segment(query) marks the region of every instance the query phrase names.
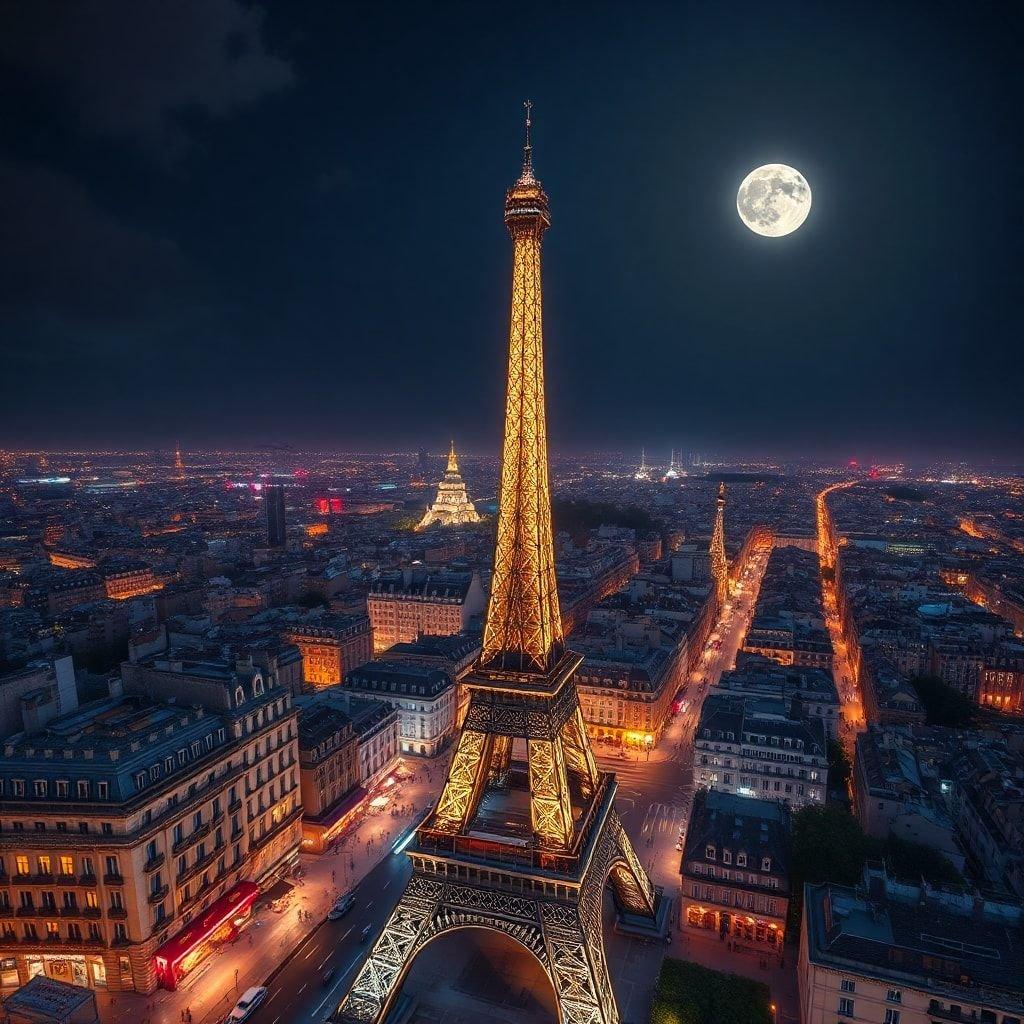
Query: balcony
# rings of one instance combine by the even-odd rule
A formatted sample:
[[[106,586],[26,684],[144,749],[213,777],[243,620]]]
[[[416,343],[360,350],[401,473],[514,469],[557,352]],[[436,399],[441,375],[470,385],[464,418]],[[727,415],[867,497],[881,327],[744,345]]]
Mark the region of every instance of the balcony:
[[[85,886],[95,886],[97,882],[97,877],[94,873],[90,871],[79,876],[79,884]]]
[[[128,914],[127,908],[123,907],[112,907],[114,906],[108,908],[107,913],[108,918],[115,920],[123,920],[127,918]]]
[[[161,919],[154,921],[150,934],[152,936],[156,935],[162,932],[174,921],[175,915],[173,914],[167,914]]]
[[[147,902],[151,905],[159,904],[167,895],[169,891],[169,886],[165,884],[158,889],[151,892],[147,898]]]
[[[144,872],[148,874],[159,868],[165,862],[165,854],[161,852],[157,854],[146,862],[144,866]]]
[[[32,884],[53,884],[54,880],[54,874],[51,872],[37,872],[31,879]]]
[[[16,915],[19,917],[28,917],[35,916],[37,912],[36,908],[33,906],[19,906],[16,911]]]
[[[82,909],[77,906],[65,906],[60,909],[59,913],[62,918],[73,918],[82,916]]]
[[[63,885],[77,885],[77,877],[73,872],[69,873],[65,873],[61,872],[56,877],[57,883]]]
[[[172,853],[176,854],[209,834],[212,827],[212,822],[206,822],[186,836],[174,843],[172,849]]]
[[[179,886],[209,866],[216,858],[219,852],[219,848],[215,848],[183,871],[178,873],[175,880]]]
[[[228,810],[228,813],[234,813],[242,807],[242,801],[240,798],[236,798],[236,799],[229,803],[227,810]]]
[[[105,884],[112,885],[123,885],[125,882],[124,877],[119,873],[109,873],[104,875],[103,879]]]
[[[89,918],[99,919],[102,913],[99,907],[90,907],[88,906],[82,909],[82,917]]]

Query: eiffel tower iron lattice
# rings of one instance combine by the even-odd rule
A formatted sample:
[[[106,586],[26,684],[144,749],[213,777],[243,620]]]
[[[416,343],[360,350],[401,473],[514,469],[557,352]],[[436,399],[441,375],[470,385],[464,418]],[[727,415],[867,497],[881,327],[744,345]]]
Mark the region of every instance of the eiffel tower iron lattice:
[[[722,606],[728,597],[729,589],[729,570],[724,541],[724,514],[726,499],[726,492],[725,483],[721,481],[716,502],[716,512],[710,550],[711,573],[716,585],[718,605]]]
[[[547,461],[541,313],[540,244],[550,222],[548,200],[533,171],[528,103],[522,174],[506,195],[505,218],[513,243],[513,274],[505,428],[494,574],[480,659],[463,682],[470,691],[469,706],[445,784],[435,807],[406,850],[413,864],[413,877],[332,1018],[339,1022],[385,1022],[413,959],[436,937],[468,926],[503,932],[536,957],[550,978],[563,1024],[618,1024],[619,1018],[604,952],[601,911],[604,888],[610,882],[619,913],[632,921],[648,922],[650,935],[662,928],[668,906],[641,865],[614,807],[615,775],[599,771],[586,732],[573,675],[583,659],[565,648],[556,590]]]

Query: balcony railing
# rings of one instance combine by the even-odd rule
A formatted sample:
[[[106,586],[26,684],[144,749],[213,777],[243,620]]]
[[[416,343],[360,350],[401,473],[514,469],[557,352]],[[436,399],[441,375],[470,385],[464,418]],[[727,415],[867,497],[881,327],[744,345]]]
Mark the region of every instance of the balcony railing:
[[[110,885],[123,885],[125,882],[124,876],[119,873],[106,873],[103,877],[104,883]]]
[[[150,892],[147,901],[150,905],[154,905],[162,901],[167,895],[169,891],[169,886],[165,884],[156,890]]]
[[[144,866],[144,872],[148,874],[160,867],[165,862],[165,854],[160,852],[146,862]]]

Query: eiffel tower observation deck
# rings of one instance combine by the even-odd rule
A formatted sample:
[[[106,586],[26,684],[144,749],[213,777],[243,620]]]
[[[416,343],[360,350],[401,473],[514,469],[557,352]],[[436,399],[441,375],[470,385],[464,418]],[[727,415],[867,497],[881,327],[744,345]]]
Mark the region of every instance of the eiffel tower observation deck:
[[[602,929],[602,893],[610,883],[621,922],[638,933],[659,936],[667,926],[668,905],[642,868],[615,810],[615,775],[598,770],[585,729],[574,678],[582,659],[564,644],[556,585],[548,470],[542,336],[541,239],[550,224],[548,197],[533,172],[529,103],[521,175],[506,194],[504,218],[514,246],[506,407],[494,571],[480,659],[464,682],[470,690],[469,706],[444,789],[407,850],[414,872],[405,891],[334,1015],[335,1022],[386,1022],[412,961],[435,937],[467,927],[503,932],[536,958],[550,980],[564,1024],[617,1024],[619,1017],[605,956]]]

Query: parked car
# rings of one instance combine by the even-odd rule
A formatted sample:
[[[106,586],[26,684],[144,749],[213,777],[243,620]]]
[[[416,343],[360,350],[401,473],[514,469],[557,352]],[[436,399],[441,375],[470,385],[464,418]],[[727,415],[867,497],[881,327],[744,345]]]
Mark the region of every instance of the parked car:
[[[266,987],[251,987],[245,991],[225,1020],[225,1024],[239,1024],[251,1015],[266,996],[268,991]]]
[[[355,897],[352,892],[348,892],[339,897],[334,903],[326,916],[330,920],[337,920],[343,917],[351,910],[355,903]]]

